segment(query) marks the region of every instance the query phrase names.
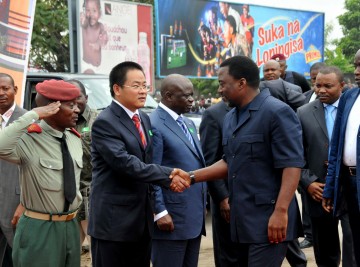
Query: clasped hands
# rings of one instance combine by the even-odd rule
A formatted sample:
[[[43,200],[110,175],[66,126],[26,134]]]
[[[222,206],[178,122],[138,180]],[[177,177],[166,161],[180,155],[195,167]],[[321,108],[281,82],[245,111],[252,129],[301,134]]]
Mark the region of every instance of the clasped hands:
[[[174,168],[169,177],[171,180],[170,189],[175,192],[182,192],[186,189],[190,187],[190,177],[188,173],[180,169],[176,168]]]

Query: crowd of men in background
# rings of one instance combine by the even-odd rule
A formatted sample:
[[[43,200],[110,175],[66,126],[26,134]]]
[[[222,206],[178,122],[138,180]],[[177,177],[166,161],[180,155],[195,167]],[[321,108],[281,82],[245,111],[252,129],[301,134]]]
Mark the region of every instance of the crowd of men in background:
[[[144,105],[148,88],[144,73],[140,65],[134,62],[123,62],[114,67],[109,75],[110,87],[113,102],[100,114],[88,108],[86,90],[79,81],[45,81],[37,85],[36,108],[28,112],[19,108],[14,101],[17,89],[11,76],[0,73],[0,171],[1,207],[0,258],[3,266],[61,266],[80,266],[80,249],[87,232],[91,237],[92,266],[149,266],[151,260],[154,266],[197,267],[201,238],[205,233],[206,195],[208,185],[211,198],[215,266],[281,266],[285,256],[291,266],[306,266],[307,260],[298,241],[304,227],[306,240],[313,246],[317,266],[338,266],[342,260],[337,222],[341,221],[343,233],[342,267],[360,266],[360,186],[357,181],[357,168],[359,133],[360,89],[346,86],[343,73],[336,67],[317,62],[310,68],[311,86],[301,74],[287,70],[285,55],[275,54],[263,67],[264,78],[260,80],[259,69],[250,58],[243,56],[232,57],[221,63],[218,75],[220,96],[195,99],[192,82],[182,75],[172,74],[165,78],[161,86],[161,101],[157,109],[149,116],[140,110]],[[191,111],[203,114],[199,140],[194,123],[182,115]],[[355,55],[355,81],[360,88],[360,50]],[[303,224],[300,217],[297,201],[294,195],[296,188],[302,193],[303,211]]]

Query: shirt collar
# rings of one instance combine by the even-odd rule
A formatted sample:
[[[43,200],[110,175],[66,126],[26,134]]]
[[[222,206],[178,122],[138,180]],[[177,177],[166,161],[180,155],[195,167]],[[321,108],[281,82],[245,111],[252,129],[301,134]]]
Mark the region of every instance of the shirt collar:
[[[47,123],[45,120],[41,120],[40,123],[39,122],[41,128],[49,134],[57,138],[62,138],[63,134],[65,134],[66,133],[57,130],[52,127],[48,124]]]
[[[169,108],[161,102],[159,103],[159,107],[163,108],[175,121],[180,117],[183,117],[181,113],[181,115],[179,115],[174,111]]]
[[[333,103],[331,105],[337,108],[338,108],[339,101],[340,97],[339,98],[339,99]],[[323,106],[326,107],[330,104],[323,103]]]
[[[139,117],[139,118],[141,122],[141,118],[139,114],[139,110],[138,109],[134,112],[133,112],[127,108],[118,101],[114,99],[112,100],[121,107],[123,108],[130,118],[131,120],[136,113]]]
[[[2,115],[3,120],[3,124],[4,122],[6,126],[7,125],[9,120],[15,109],[16,105],[16,103],[14,102],[12,107],[8,110]]]

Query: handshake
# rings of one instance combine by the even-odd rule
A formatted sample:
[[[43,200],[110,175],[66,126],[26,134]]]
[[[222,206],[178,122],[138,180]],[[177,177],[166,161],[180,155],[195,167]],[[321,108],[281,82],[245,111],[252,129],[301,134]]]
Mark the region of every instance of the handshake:
[[[183,192],[185,189],[190,187],[191,183],[190,175],[189,173],[177,168],[174,168],[169,177],[171,180],[170,189],[175,192]]]

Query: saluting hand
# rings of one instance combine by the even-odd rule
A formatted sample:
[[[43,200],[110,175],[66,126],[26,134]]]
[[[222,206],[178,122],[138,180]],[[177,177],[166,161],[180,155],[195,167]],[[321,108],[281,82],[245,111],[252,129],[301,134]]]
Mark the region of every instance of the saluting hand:
[[[45,106],[37,107],[32,110],[34,111],[38,114],[39,118],[39,119],[43,119],[51,116],[55,114],[59,111],[61,104],[60,100],[55,102],[53,102]]]

